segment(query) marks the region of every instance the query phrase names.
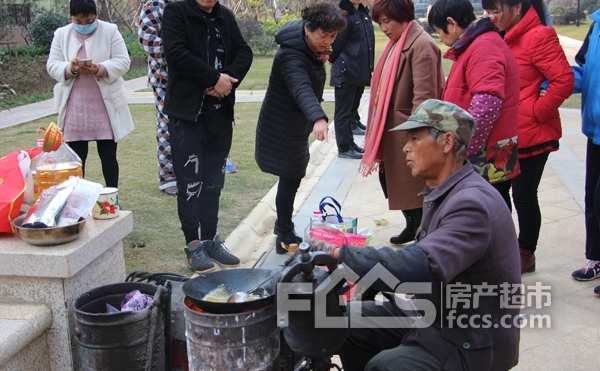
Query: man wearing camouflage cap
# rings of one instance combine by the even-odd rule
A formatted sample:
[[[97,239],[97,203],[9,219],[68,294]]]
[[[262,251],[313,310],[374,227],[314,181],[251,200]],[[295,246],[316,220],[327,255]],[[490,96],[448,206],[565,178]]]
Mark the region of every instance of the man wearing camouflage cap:
[[[436,100],[427,100],[420,105],[407,121],[392,130],[406,131],[408,141],[404,148],[407,164],[411,169],[412,175],[425,180],[423,218],[414,243],[403,249],[343,246],[339,248],[316,241],[310,241],[313,250],[325,251],[363,278],[378,262],[402,282],[423,282],[432,283],[430,294],[417,293],[414,297],[431,303],[435,308],[435,320],[431,326],[420,328],[350,328],[349,335],[339,354],[345,370],[509,370],[518,362],[519,329],[513,325],[518,322],[519,306],[507,308],[506,302],[514,303],[521,280],[518,244],[512,218],[500,194],[465,161],[466,149],[476,127],[475,120],[464,110],[453,104]],[[388,316],[393,317],[410,316],[393,303],[395,297],[391,296],[392,301],[382,303],[351,301],[348,312],[352,320],[357,313],[357,306],[361,307],[362,317]],[[383,291],[392,291],[380,280],[370,287]],[[503,296],[500,292],[502,286],[516,289]],[[492,288],[486,295],[481,292],[482,287]],[[460,293],[455,292],[457,286],[462,288]]]

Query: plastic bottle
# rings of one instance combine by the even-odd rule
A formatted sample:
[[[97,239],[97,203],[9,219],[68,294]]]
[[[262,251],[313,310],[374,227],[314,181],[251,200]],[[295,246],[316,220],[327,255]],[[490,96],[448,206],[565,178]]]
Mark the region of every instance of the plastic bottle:
[[[305,229],[304,234],[304,240],[306,240],[310,238],[311,234],[311,229],[314,227],[323,223],[322,214],[320,210],[316,210],[312,212],[314,213],[313,214],[308,225]]]
[[[41,153],[31,159],[30,167],[32,176],[33,187],[34,201],[38,199],[39,193],[39,187],[37,177],[37,173],[36,168],[39,161],[41,157],[42,153]],[[42,148],[44,140],[42,139],[38,139],[37,144],[37,148]]]
[[[61,183],[67,180],[72,176],[83,178],[82,163],[79,157],[66,143],[62,143],[57,150],[48,152],[43,152],[37,164],[36,168],[39,193],[53,186]]]

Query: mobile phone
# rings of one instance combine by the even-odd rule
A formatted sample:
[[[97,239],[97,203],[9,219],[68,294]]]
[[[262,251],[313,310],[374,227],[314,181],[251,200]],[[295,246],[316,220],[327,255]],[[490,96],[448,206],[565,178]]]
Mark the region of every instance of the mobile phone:
[[[78,61],[78,65],[81,67],[86,66],[91,66],[92,64],[92,60],[90,59],[81,59]]]

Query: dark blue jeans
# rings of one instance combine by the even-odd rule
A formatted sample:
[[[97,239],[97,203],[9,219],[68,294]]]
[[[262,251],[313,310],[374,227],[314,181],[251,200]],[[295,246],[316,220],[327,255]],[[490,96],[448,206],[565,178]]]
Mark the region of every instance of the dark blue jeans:
[[[519,231],[518,239],[520,248],[535,252],[541,226],[541,214],[538,199],[538,189],[546,162],[550,152],[546,152],[530,157],[519,159],[521,171],[521,174],[512,180],[512,194],[513,200],[518,217]]]
[[[600,165],[600,146],[594,144],[592,140],[588,139],[587,143],[586,162],[585,197],[585,215],[586,237],[586,259],[600,261]]]
[[[202,113],[196,122],[185,121],[176,119],[169,120],[169,127],[171,150],[174,170],[177,175],[177,194],[178,214],[187,243],[198,239],[198,227],[201,229],[200,236],[202,240],[212,240],[217,230],[220,193],[224,186],[225,174],[225,161],[231,147],[232,139],[232,122],[225,113],[218,111],[212,111],[207,114]]]

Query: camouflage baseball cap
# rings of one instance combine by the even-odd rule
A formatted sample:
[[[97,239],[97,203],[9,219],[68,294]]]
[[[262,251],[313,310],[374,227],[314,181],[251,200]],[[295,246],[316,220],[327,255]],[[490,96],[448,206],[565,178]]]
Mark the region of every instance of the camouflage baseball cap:
[[[405,131],[423,127],[432,127],[440,131],[452,133],[457,140],[468,146],[476,128],[476,120],[466,111],[454,104],[447,102],[434,99],[430,99],[423,102],[408,119],[405,123],[399,125],[389,131]]]

